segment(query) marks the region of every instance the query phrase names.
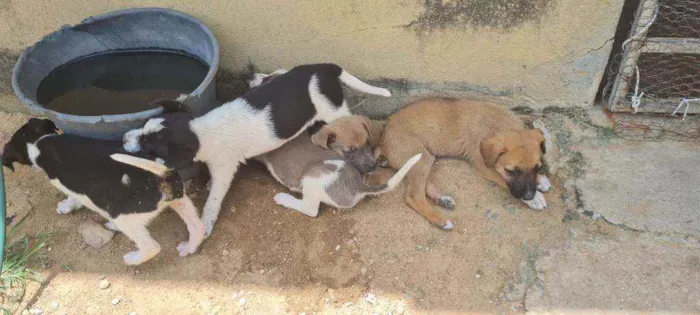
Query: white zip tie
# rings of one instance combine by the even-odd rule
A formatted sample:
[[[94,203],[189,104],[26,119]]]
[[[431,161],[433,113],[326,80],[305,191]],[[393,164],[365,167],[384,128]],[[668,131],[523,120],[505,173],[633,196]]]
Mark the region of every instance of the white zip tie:
[[[639,93],[640,72],[638,66],[635,65],[636,75],[636,82],[635,87],[634,94],[631,98],[631,105],[634,111],[636,114],[641,103],[641,101],[645,93],[646,92]]]
[[[685,104],[685,109],[684,111],[682,120],[685,120],[686,117],[690,106],[690,102],[696,102],[700,101],[700,98],[691,99],[683,98],[682,98],[679,104],[676,108],[671,115],[676,115]]]

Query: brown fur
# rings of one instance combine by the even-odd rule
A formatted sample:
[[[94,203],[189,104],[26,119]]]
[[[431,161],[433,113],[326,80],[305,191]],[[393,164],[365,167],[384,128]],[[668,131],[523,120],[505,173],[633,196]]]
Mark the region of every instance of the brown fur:
[[[427,201],[426,196],[440,205],[454,206],[452,198],[446,196],[435,186],[429,182],[430,173],[436,157],[464,158],[470,162],[481,176],[492,181],[503,188],[510,188],[512,194],[519,194],[518,190],[537,181],[537,170],[541,165],[544,138],[540,130],[525,130],[521,121],[512,114],[499,108],[495,105],[449,98],[427,98],[410,104],[389,118],[375,152],[376,157],[384,157],[392,168],[398,168],[412,156],[418,153],[423,153],[422,160],[408,173],[408,187],[405,198],[408,205],[421,214],[430,222],[441,227],[447,228],[453,225]],[[518,170],[521,174],[511,175],[507,170]]]

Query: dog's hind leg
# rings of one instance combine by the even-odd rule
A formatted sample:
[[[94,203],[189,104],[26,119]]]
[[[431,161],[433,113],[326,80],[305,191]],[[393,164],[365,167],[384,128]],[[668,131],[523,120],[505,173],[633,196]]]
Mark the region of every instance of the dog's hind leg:
[[[204,239],[205,233],[204,225],[198,215],[197,209],[193,204],[190,198],[185,195],[184,197],[171,203],[171,206],[186,224],[189,234],[189,239],[179,244],[177,247],[179,254],[182,257],[195,253]]]
[[[208,165],[211,177],[212,187],[204,208],[202,216],[202,220],[204,224],[206,236],[210,236],[213,230],[213,227],[217,220],[223,200],[226,195],[240,163],[236,162],[228,165],[225,163]]]
[[[321,201],[313,194],[308,194],[304,193],[302,200],[298,199],[291,195],[287,193],[278,193],[274,198],[275,202],[279,205],[287,208],[296,210],[308,216],[312,217],[316,217],[318,214]]]
[[[423,150],[423,155],[421,159],[408,173],[408,188],[406,192],[406,201],[409,206],[422,215],[431,223],[440,227],[445,230],[449,230],[453,228],[453,223],[449,220],[445,219],[444,215],[436,210],[428,201],[426,197],[426,188],[431,170],[436,158],[426,150]]]
[[[439,188],[429,181],[428,181],[426,185],[426,195],[431,199],[438,205],[447,209],[452,210],[455,208],[456,204],[454,199],[450,196],[443,193]]]
[[[124,255],[124,262],[128,265],[139,265],[157,255],[161,250],[160,246],[151,236],[146,226],[152,217],[149,212],[148,214],[131,214],[121,215],[112,221],[120,231],[136,243],[138,249],[137,251],[133,251]]]

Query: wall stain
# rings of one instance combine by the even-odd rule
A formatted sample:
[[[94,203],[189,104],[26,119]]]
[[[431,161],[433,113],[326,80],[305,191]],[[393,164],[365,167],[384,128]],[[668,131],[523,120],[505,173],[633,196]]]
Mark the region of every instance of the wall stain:
[[[20,55],[20,52],[3,49],[0,48],[0,94],[13,94],[12,83],[12,74],[14,66],[16,62]]]
[[[442,0],[423,0],[423,12],[412,22],[405,26],[419,33],[427,33],[438,30],[443,30],[451,28],[466,28],[464,27],[499,29],[505,31],[520,27],[529,22],[539,23],[544,15],[555,7],[556,0],[454,0],[450,1]]]

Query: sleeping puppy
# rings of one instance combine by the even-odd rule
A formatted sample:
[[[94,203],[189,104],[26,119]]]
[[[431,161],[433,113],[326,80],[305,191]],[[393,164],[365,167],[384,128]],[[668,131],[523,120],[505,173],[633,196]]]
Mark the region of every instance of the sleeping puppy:
[[[108,220],[107,228],[120,231],[136,243],[138,250],[124,255],[124,262],[129,265],[138,265],[150,259],[160,252],[160,246],[150,235],[146,227],[151,220],[167,207],[172,207],[185,222],[189,233],[189,240],[181,243],[177,247],[180,257],[195,253],[204,238],[204,226],[198,216],[197,210],[184,192],[183,184],[176,172],[171,171],[163,165],[144,158],[124,154],[120,142],[97,140],[72,135],[58,134],[56,126],[49,120],[32,118],[14,134],[3,150],[2,157],[4,166],[14,171],[13,162],[25,165],[30,165],[46,174],[52,184],[69,197],[58,204],[57,211],[62,215],[84,206],[100,214]]]
[[[254,158],[264,163],[275,179],[295,192],[300,192],[304,195],[301,200],[287,193],[279,193],[274,197],[276,204],[295,210],[312,217],[317,217],[321,202],[339,208],[352,208],[366,196],[380,194],[393,190],[405,176],[410,169],[421,158],[419,153],[403,165],[399,171],[384,185],[370,186],[363,182],[362,174],[373,171],[377,165],[369,146],[370,132],[370,120],[363,116],[348,116],[337,119],[323,127],[311,137],[308,133],[304,133],[273,151]]]
[[[240,164],[247,159],[273,150],[296,137],[314,123],[320,121],[330,122],[340,117],[351,115],[344,99],[341,82],[358,91],[389,97],[391,93],[387,90],[366,84],[334,64],[315,64],[296,67],[277,76],[269,82],[228,103],[221,106],[198,118],[187,117],[187,113],[173,113],[149,120],[142,128],[133,130],[123,136],[124,148],[130,152],[143,151],[163,159],[168,166],[176,168],[194,161],[206,162],[211,176],[212,187],[204,208],[202,218],[206,228],[206,232],[209,236],[218,217],[223,199]]]
[[[452,223],[432,207],[426,196],[445,208],[452,209],[455,205],[453,198],[445,195],[429,181],[430,172],[436,157],[466,158],[481,176],[510,191],[511,195],[521,200],[531,208],[537,210],[545,209],[547,205],[542,192],[547,192],[551,187],[549,180],[539,173],[542,163],[542,156],[545,152],[544,137],[540,129],[526,130],[518,118],[495,105],[450,98],[428,98],[411,103],[390,117],[386,124],[378,146],[375,150],[375,157],[383,156],[392,168],[398,168],[417,153],[423,153],[423,158],[408,174],[407,204],[425,217],[432,223],[444,229],[452,229]]]

